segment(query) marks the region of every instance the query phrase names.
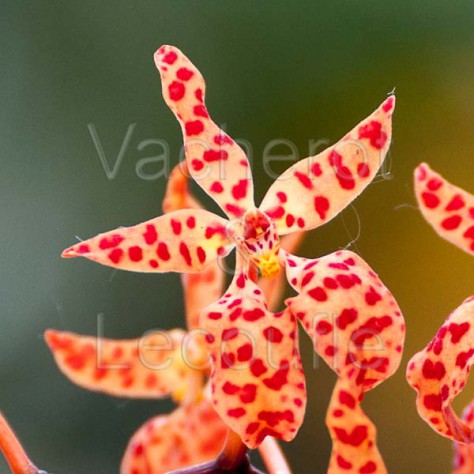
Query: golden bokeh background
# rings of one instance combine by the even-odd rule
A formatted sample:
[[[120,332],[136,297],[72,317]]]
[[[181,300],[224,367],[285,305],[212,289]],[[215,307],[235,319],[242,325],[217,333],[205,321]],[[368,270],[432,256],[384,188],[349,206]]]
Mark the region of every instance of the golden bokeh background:
[[[144,140],[159,139],[167,141],[172,165],[177,162],[182,142],[178,124],[163,102],[152,54],[163,43],[178,45],[200,68],[208,81],[207,103],[213,116],[233,137],[246,139],[252,146],[257,199],[261,198],[272,180],[263,172],[262,153],[267,142],[283,138],[294,142],[302,158],[307,155],[309,140],[337,140],[378,105],[395,86],[397,94],[393,144],[384,173],[337,219],[308,235],[300,254],[316,257],[349,245],[366,259],[394,293],[404,313],[408,329],[403,365],[394,377],[366,396],[365,407],[379,429],[379,444],[390,473],[448,474],[451,467],[451,443],[435,434],[415,413],[415,394],[404,380],[407,358],[426,345],[449,312],[474,291],[474,259],[437,237],[416,209],[412,186],[413,168],[423,160],[461,187],[474,191],[474,2],[448,2],[307,0],[298,2],[241,0],[156,0],[101,2],[90,0],[71,2],[38,0],[2,3],[0,19],[1,54],[0,231],[0,406],[14,425],[37,464],[53,473],[105,474],[116,472],[124,446],[134,430],[152,415],[172,409],[169,401],[126,401],[84,391],[70,384],[57,370],[41,336],[46,327],[95,334],[98,313],[103,315],[107,337],[137,337],[150,328],[170,328],[184,324],[182,298],[178,275],[145,275],[113,271],[84,260],[66,261],[59,258],[61,250],[75,241],[121,225],[132,225],[159,214],[165,179],[143,180],[135,171],[140,159],[162,153],[159,145],[139,149]],[[325,473],[331,447],[323,419],[335,377],[322,363],[314,367],[310,342],[302,334],[302,347],[307,373],[309,400],[306,420],[295,441],[284,446],[296,474]],[[88,124],[94,124],[109,162],[115,161],[128,128],[136,123],[114,180],[107,179],[89,133]],[[471,383],[455,403],[459,411],[474,395]],[[143,169],[149,174],[158,171],[152,162]],[[7,470],[0,460],[0,472]]]

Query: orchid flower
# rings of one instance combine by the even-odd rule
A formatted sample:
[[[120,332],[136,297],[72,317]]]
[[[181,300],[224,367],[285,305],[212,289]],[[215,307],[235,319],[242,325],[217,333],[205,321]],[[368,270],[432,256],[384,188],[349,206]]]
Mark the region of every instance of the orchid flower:
[[[192,333],[198,326],[198,311],[222,296],[224,284],[224,272],[218,264],[214,263],[199,273],[182,275],[186,320],[189,333],[179,329],[149,335],[141,340],[107,340],[83,336],[67,332],[48,330],[45,335],[48,344],[60,369],[73,382],[85,388],[120,397],[147,398],[161,398],[170,396],[180,405],[171,414],[156,416],[139,428],[128,444],[121,466],[121,474],[146,473],[160,474],[214,459],[220,452],[228,429],[212,407],[204,385],[205,379],[208,375],[208,366],[205,362],[207,351],[200,333]],[[199,209],[200,205],[189,192],[187,175],[178,164],[171,173],[163,203],[163,212],[171,212],[182,208]],[[283,278],[279,278],[265,292],[274,305],[280,297]],[[295,249],[304,234],[297,233],[285,240],[284,249]],[[274,448],[269,444],[262,451],[263,456],[270,448],[274,453]]]
[[[473,472],[474,460],[474,437],[473,406],[472,402],[465,410],[462,419],[457,416],[451,406],[452,401],[464,388],[471,366],[474,362],[474,296],[470,296],[447,319],[427,347],[418,353],[410,360],[407,370],[407,380],[417,392],[417,408],[420,415],[436,432],[455,441],[455,467],[454,474],[467,474]],[[466,191],[450,183],[426,164],[420,164],[415,171],[415,194],[423,216],[439,235],[463,250],[474,256],[474,196]]]
[[[3,414],[0,411],[0,452],[2,452],[8,464],[12,474],[47,474],[46,472],[37,468],[29,458],[22,445]]]
[[[331,220],[362,192],[375,176],[387,153],[391,138],[391,120],[395,102],[395,96],[388,97],[380,107],[338,142],[318,155],[301,160],[284,172],[269,189],[258,208],[254,203],[252,178],[247,158],[241,148],[211,120],[204,102],[205,82],[199,71],[176,47],[164,46],[155,53],[155,61],[161,76],[164,99],[180,122],[184,137],[187,167],[192,178],[223,210],[228,219],[201,209],[174,211],[135,226],[114,230],[69,247],[62,257],[83,257],[114,268],[144,272],[198,272],[237,248],[236,269],[232,283],[223,297],[200,313],[200,327],[208,331],[205,338],[212,360],[211,384],[213,405],[223,420],[249,448],[256,448],[269,435],[289,441],[294,438],[302,422],[306,403],[305,382],[298,349],[298,319],[314,341],[315,349],[341,377],[328,416],[328,424],[335,443],[329,472],[351,471],[366,473],[386,471],[374,443],[376,431],[360,410],[360,402],[364,393],[391,375],[399,365],[404,339],[405,325],[396,301],[377,276],[359,256],[344,250],[313,261],[296,257],[282,249],[279,236],[313,229]],[[258,270],[264,279],[278,275],[283,267],[291,285],[298,293],[279,314],[271,312],[264,294],[257,281]]]

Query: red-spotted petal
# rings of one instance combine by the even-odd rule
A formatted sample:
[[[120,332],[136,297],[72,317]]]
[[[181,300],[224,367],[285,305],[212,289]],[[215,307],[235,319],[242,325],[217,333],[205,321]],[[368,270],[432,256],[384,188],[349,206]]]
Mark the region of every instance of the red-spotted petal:
[[[252,178],[248,160],[243,150],[224,132],[212,121],[204,103],[205,83],[201,73],[179,49],[171,46],[162,46],[155,54],[155,62],[161,76],[164,99],[180,122],[183,133],[187,161],[190,173],[199,185],[208,193],[231,218],[241,217],[247,208],[254,208]]]
[[[370,474],[386,474],[387,470],[376,444],[376,430],[375,426],[361,409],[360,403],[363,393],[360,386],[355,383],[354,377],[339,377],[332,395],[326,418],[326,422],[333,442],[331,457],[327,474],[355,473]]]
[[[181,349],[186,345],[194,364],[205,359],[207,354],[191,352],[192,348],[190,344],[183,345],[184,331],[176,330],[151,333],[141,339],[129,340],[114,340],[83,336],[68,332],[49,330],[45,334],[45,338],[59,368],[72,382],[84,388],[120,397],[145,398],[160,398],[175,394],[179,397],[187,390],[189,381],[194,377],[202,377],[201,372],[192,369],[183,359]]]
[[[325,223],[334,217],[362,192],[373,179],[383,162],[390,144],[392,126],[391,121],[396,97],[390,96],[374,113],[360,123],[341,140],[318,155],[301,160],[284,172],[269,189],[260,207],[267,215],[274,218],[280,235],[299,230],[310,230]]]
[[[453,474],[472,474],[474,471],[474,443],[466,444],[455,442],[454,445],[454,465]],[[464,411],[462,417],[463,422],[471,429],[474,429],[474,402],[471,402]]]
[[[179,407],[169,415],[160,415],[148,421],[132,437],[127,447],[121,466],[120,474],[162,474],[178,469],[212,460],[219,454],[226,436],[227,428],[218,416],[208,401],[204,400],[202,402],[184,407]]]
[[[228,221],[210,212],[199,209],[187,209],[169,213],[135,226],[120,228],[97,236],[77,244],[67,249],[62,253],[62,257],[76,257],[81,256],[102,264],[116,268],[132,271],[143,272],[193,272],[201,270],[211,263],[216,261],[218,256],[225,256],[233,247],[227,235],[226,225]]]
[[[440,236],[474,256],[474,195],[448,182],[440,175],[432,170],[427,164],[423,163],[418,166],[415,171],[415,193],[421,212],[428,222]]]
[[[267,435],[273,436],[288,441],[294,438],[303,419],[306,401],[304,376],[299,355],[296,321],[289,311],[275,314],[268,312],[261,289],[239,270],[227,292],[218,302],[205,309],[201,314],[201,326],[208,331],[206,338],[213,363],[211,376],[212,396],[214,406],[221,417],[230,428],[238,434],[249,448],[256,448]]]
[[[465,443],[474,441],[473,430],[469,424],[459,418],[452,408],[451,404],[454,399],[462,390],[467,380],[470,368],[474,361],[474,297],[470,297],[463,302],[446,320],[428,346],[413,357],[408,364],[407,373],[407,379],[409,383],[417,392],[417,407],[419,415],[436,431],[443,436]]]
[[[287,255],[287,264],[286,269],[289,282],[300,295],[286,300],[292,312],[301,322],[314,343],[315,350],[337,374],[344,375],[354,368],[358,371],[357,383],[361,385],[365,391],[374,387],[394,373],[399,365],[405,337],[405,323],[396,300],[380,279],[361,257],[350,251],[339,251],[324,257],[313,260]]]

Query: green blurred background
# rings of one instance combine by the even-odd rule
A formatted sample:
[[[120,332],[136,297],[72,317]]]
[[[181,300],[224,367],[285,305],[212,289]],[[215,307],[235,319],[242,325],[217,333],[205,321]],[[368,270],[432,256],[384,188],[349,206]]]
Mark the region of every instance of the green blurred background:
[[[1,0],[0,7],[1,65],[0,170],[0,269],[0,408],[6,413],[38,465],[54,473],[97,474],[117,472],[122,451],[133,431],[152,415],[172,408],[167,401],[126,401],[84,391],[72,385],[58,372],[41,336],[50,327],[94,335],[98,313],[105,317],[105,334],[110,337],[136,337],[151,328],[168,328],[184,324],[182,298],[178,275],[145,275],[113,271],[85,260],[61,261],[60,251],[75,241],[121,225],[132,225],[159,214],[165,179],[145,180],[138,178],[135,168],[139,159],[162,152],[159,147],[136,148],[144,139],[157,138],[168,141],[173,164],[177,161],[182,142],[178,125],[163,101],[152,53],[163,43],[178,45],[200,68],[208,81],[207,101],[213,117],[234,136],[251,142],[258,200],[272,180],[263,172],[262,154],[265,144],[278,137],[292,140],[304,158],[310,139],[337,140],[378,105],[395,86],[398,98],[393,141],[386,173],[337,219],[308,235],[301,254],[316,257],[345,246],[360,233],[353,248],[373,266],[397,298],[409,325],[403,366],[395,376],[366,397],[365,408],[378,427],[380,448],[391,473],[450,473],[451,443],[435,434],[415,413],[415,395],[405,382],[404,368],[409,357],[426,344],[449,312],[474,291],[473,259],[437,237],[415,208],[411,175],[416,164],[425,160],[456,184],[474,191],[474,3],[438,1],[302,1],[156,0],[101,2],[89,0],[78,2]],[[302,348],[307,372],[309,399],[306,420],[295,441],[284,446],[296,474],[325,473],[331,447],[323,420],[335,377],[323,364],[313,369],[311,345],[303,335]],[[108,181],[88,131],[88,123],[94,123],[109,162],[115,161],[129,124],[136,124],[115,179]],[[455,404],[459,410],[472,398],[472,383]],[[147,173],[157,171],[150,163]],[[0,472],[7,470],[0,460]]]

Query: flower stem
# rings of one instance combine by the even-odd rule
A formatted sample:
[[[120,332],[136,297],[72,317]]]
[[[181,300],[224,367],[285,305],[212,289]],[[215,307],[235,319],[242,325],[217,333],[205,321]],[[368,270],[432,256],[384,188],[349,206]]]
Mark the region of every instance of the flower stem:
[[[259,451],[262,458],[268,470],[268,474],[291,474],[291,470],[283,453],[280,446],[274,437],[267,436],[259,447]]]
[[[248,449],[236,433],[229,429],[225,443],[223,448],[216,461],[220,468],[224,470],[231,470],[237,468],[242,462],[246,455]]]
[[[31,462],[17,437],[1,412],[0,413],[0,449],[3,453],[13,474],[37,474],[44,471],[39,471],[33,463]]]

